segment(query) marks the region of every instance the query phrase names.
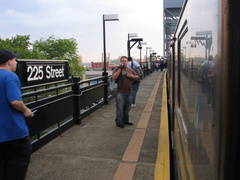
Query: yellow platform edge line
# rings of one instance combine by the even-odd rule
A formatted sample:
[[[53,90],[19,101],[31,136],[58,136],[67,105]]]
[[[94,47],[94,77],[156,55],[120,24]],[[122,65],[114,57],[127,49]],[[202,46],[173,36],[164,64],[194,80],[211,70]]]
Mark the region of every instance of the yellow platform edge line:
[[[157,158],[155,166],[154,176],[154,180],[170,180],[170,154],[169,150],[170,146],[169,138],[168,119],[167,101],[166,78],[166,71],[165,71],[163,83],[162,100],[162,104],[160,116],[160,125],[159,132],[158,149]]]
[[[155,85],[152,91],[148,101],[140,118],[137,126],[131,139],[123,156],[122,160],[123,162],[119,164],[118,168],[114,176],[113,180],[132,180],[134,175],[137,164],[138,158],[141,150],[142,144],[145,136],[146,130],[143,128],[147,128],[152,110],[154,102],[152,99],[156,100],[156,96],[160,82],[160,80],[157,80]],[[127,163],[123,163],[126,162],[132,162],[131,164]],[[159,75],[160,79],[161,75]]]

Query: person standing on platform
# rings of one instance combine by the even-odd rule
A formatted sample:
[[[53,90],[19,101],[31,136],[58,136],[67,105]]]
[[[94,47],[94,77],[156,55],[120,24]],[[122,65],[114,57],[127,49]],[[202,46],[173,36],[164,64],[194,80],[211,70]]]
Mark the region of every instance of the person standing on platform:
[[[29,135],[29,131],[24,117],[33,117],[32,111],[25,106],[22,100],[21,89],[20,82],[18,76],[14,72],[17,66],[17,62],[16,58],[21,54],[14,54],[13,52],[6,50],[2,50],[0,53],[0,180],[24,180],[30,160],[31,152],[31,145]]]
[[[159,64],[160,63],[156,62],[155,66],[156,68],[157,73],[159,69]]]
[[[160,68],[162,72],[164,68],[164,63],[161,59],[160,64]]]
[[[117,93],[115,97],[116,103],[116,117],[115,122],[118,127],[123,128],[127,125],[133,125],[133,123],[129,121],[129,112],[131,108],[132,92],[132,80],[136,80],[140,78],[139,77],[135,71],[128,67],[127,68],[128,63],[128,59],[125,55],[120,58],[120,62],[119,66],[114,69],[112,74],[112,78],[118,85]]]
[[[132,99],[132,103],[131,107],[136,107],[136,96],[139,88],[140,82],[143,72],[141,66],[137,62],[132,60],[132,57],[128,57],[128,67],[130,67],[132,69],[138,74],[139,78],[140,79],[132,81],[132,88],[133,92]]]

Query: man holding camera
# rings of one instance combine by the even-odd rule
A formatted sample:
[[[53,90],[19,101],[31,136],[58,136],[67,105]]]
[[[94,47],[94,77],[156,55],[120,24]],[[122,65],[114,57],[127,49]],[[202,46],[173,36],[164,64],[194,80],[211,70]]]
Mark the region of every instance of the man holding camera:
[[[115,122],[118,127],[123,128],[127,125],[133,125],[133,123],[129,121],[129,112],[131,108],[132,92],[132,80],[136,80],[140,78],[139,77],[135,71],[127,66],[128,64],[128,59],[125,55],[120,58],[120,62],[119,66],[114,69],[112,75],[112,79],[115,80],[118,85],[118,88],[117,93],[115,98],[116,102],[116,117]]]

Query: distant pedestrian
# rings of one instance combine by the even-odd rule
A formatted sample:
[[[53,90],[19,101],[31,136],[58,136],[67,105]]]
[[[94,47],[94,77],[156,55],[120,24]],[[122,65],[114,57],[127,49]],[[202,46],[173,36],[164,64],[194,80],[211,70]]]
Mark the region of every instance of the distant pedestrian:
[[[136,107],[136,98],[137,94],[140,84],[140,82],[142,78],[143,72],[141,66],[137,62],[132,60],[132,57],[128,57],[128,67],[130,67],[132,69],[138,74],[139,78],[138,80],[133,80],[132,83],[132,92],[133,90],[132,99],[132,103],[131,107]]]
[[[115,97],[116,103],[116,117],[115,122],[118,127],[123,128],[127,125],[133,125],[133,123],[129,121],[129,112],[131,108],[132,92],[132,80],[136,80],[139,78],[136,72],[127,66],[128,62],[128,58],[126,56],[122,56],[120,59],[120,63],[118,67],[115,68],[112,74],[112,79],[115,80],[118,85],[118,88],[117,93]]]
[[[160,68],[162,72],[164,68],[164,62],[162,61],[160,61]]]
[[[25,106],[22,100],[21,90],[19,78],[14,72],[17,66],[17,62],[16,58],[21,54],[14,54],[12,51],[4,50],[0,52],[0,180],[24,180],[30,160],[31,152],[31,145],[29,137],[29,131],[25,121],[24,117],[32,117],[33,115],[32,111]]]
[[[156,62],[155,66],[157,73],[159,69],[159,64],[160,63]]]

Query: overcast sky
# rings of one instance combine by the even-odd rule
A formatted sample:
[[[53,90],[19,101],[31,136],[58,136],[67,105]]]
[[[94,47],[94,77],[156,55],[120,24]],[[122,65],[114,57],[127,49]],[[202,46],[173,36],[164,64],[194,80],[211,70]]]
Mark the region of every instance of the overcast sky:
[[[32,42],[41,38],[47,39],[49,36],[53,35],[57,38],[73,38],[77,40],[78,46],[78,52],[83,58],[83,62],[97,62],[101,61],[103,49],[103,22],[102,20],[103,14],[118,14],[119,20],[121,21],[110,21],[106,22],[106,49],[111,55],[111,59],[115,59],[122,55],[127,55],[127,41],[128,33],[137,33],[139,38],[143,38],[143,41],[148,43],[142,48],[142,57],[144,57],[146,53],[146,46],[151,47],[158,55],[162,55],[163,51],[163,4],[162,0],[148,0],[144,1],[134,0],[0,0],[1,4],[0,9],[0,38],[3,39],[18,35],[30,35],[31,41]],[[139,58],[140,52],[135,45],[131,50],[131,55],[136,58]]]

